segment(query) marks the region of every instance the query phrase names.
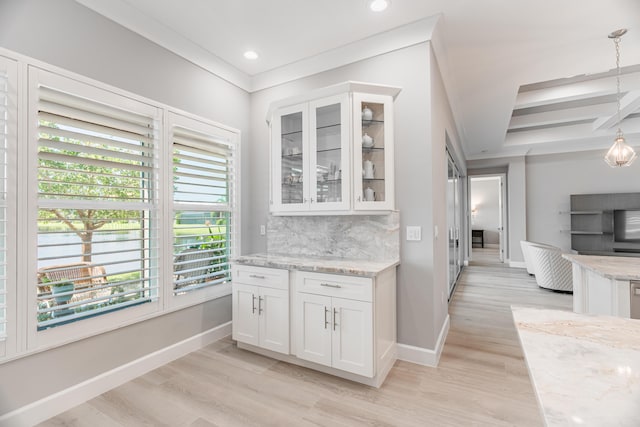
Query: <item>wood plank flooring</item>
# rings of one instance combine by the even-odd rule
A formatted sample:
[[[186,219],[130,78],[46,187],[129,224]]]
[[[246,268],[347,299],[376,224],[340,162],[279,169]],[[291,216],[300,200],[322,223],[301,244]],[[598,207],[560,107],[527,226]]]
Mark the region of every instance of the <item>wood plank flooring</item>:
[[[518,304],[571,309],[571,296],[540,289],[524,270],[507,268],[497,262],[497,252],[491,249],[474,250],[473,261],[461,274],[457,290],[450,304],[451,325],[439,366],[431,368],[398,361],[379,390],[303,368],[272,360],[237,348],[230,339],[224,339],[120,386],[45,422],[40,426],[189,426],[193,427],[226,426],[542,426],[542,422],[508,306]]]

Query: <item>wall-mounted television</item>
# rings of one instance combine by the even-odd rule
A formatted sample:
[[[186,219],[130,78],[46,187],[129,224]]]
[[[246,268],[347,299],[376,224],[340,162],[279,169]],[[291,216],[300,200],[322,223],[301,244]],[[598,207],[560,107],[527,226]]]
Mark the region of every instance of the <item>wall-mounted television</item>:
[[[614,210],[614,240],[617,242],[640,242],[640,209],[636,210]]]

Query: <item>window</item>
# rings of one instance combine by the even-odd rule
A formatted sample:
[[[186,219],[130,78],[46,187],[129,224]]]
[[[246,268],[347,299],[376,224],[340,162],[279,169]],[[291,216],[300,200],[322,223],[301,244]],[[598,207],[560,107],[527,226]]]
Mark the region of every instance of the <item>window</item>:
[[[59,87],[41,80],[37,87],[37,137],[33,142],[37,144],[37,274],[35,283],[37,298],[37,328],[41,330],[133,306],[147,303],[158,298],[158,224],[156,208],[158,199],[157,178],[158,154],[153,109],[144,113],[108,104],[106,99],[99,101],[86,98],[82,85]]]
[[[234,215],[235,191],[235,134],[220,128],[182,116],[171,114],[171,118],[173,226],[173,294],[177,296],[184,295],[196,290],[211,289],[220,285],[228,285],[230,281],[230,256],[232,251],[233,233],[236,220]]]
[[[238,189],[237,180],[239,132],[124,91],[33,61],[0,48],[0,362],[155,317],[184,307],[231,294],[229,259],[238,248]],[[26,101],[18,108],[18,99]]]

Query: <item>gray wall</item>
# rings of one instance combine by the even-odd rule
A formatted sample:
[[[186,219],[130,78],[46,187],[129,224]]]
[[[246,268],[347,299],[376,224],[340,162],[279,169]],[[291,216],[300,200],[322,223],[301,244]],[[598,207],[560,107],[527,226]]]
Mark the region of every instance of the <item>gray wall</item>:
[[[245,143],[249,136],[248,115],[250,98],[247,93],[70,0],[1,0],[0,5],[0,46],[219,122],[242,130],[242,155],[247,157]],[[4,413],[182,340],[230,320],[231,312],[230,297],[223,298],[104,334],[0,365],[0,414]],[[245,196],[242,207],[251,208]]]
[[[626,168],[611,169],[602,159],[607,150],[585,152],[528,157],[526,162],[527,188],[527,235],[530,240],[551,244],[566,250],[570,249],[571,241],[569,232],[570,226],[570,194],[623,193],[640,192],[640,161]]]
[[[433,234],[434,218],[433,205],[439,206],[438,218],[440,230],[446,235],[444,186],[446,178],[444,142],[444,125],[438,125],[439,138],[437,148],[433,145],[430,121],[432,108],[430,77],[432,60],[428,43],[423,43],[254,93],[251,96],[251,128],[250,155],[243,159],[243,167],[251,170],[249,181],[245,183],[254,202],[249,222],[243,225],[243,231],[250,236],[250,243],[243,252],[260,252],[266,250],[266,239],[258,234],[259,224],[267,224],[269,184],[269,131],[265,120],[269,104],[274,101],[330,85],[352,80],[399,86],[404,88],[395,101],[395,124],[396,208],[400,210],[401,242],[400,247],[401,263],[398,272],[398,342],[433,350],[441,323],[434,322],[434,305],[442,305],[439,298],[435,298],[434,281],[443,282],[438,286],[446,288],[446,260],[434,264],[434,251]],[[423,241],[407,242],[404,238],[406,225],[422,225]],[[438,319],[444,318],[441,312],[446,313],[446,300],[444,306],[439,308]],[[446,255],[446,240],[441,240],[445,245],[437,249]],[[433,189],[438,185],[443,187],[437,194]],[[438,175],[438,182],[434,181],[434,175]]]

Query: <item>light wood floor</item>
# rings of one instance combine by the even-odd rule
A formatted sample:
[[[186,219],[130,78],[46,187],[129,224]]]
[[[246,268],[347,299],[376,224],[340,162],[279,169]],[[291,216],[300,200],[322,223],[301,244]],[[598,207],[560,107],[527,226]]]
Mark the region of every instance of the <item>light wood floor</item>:
[[[41,426],[127,426],[158,425],[203,427],[208,426],[360,426],[538,426],[542,423],[510,313],[510,303],[571,309],[571,296],[540,289],[524,270],[507,268],[498,263],[495,249],[473,250],[474,261],[461,273],[457,290],[450,304],[451,325],[439,366],[431,368],[398,361],[379,390],[303,368],[276,361],[236,348],[230,338],[220,341],[144,375],[45,422]]]

